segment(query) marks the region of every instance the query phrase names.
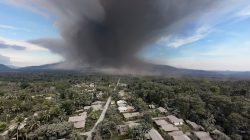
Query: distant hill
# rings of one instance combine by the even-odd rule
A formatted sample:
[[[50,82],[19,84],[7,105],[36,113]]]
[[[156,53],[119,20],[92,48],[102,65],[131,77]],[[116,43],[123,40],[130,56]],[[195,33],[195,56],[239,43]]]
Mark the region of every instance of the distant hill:
[[[11,71],[13,70],[9,67],[5,65],[1,64],[0,65],[0,72],[6,72]]]
[[[56,70],[58,65],[61,63],[52,63],[54,64],[49,64],[37,66],[32,66],[20,68],[17,70],[24,71],[34,71],[49,70]]]
[[[135,70],[137,74],[142,75],[151,75],[169,77],[182,77],[201,78],[222,79],[245,79],[250,80],[250,72],[246,72],[228,71],[210,71],[200,70],[186,69],[182,69],[166,65],[160,65],[145,63],[145,64],[140,66]],[[0,72],[30,72],[51,71],[64,70],[66,69],[62,69],[63,65],[63,63],[53,63],[55,64],[50,64],[38,66],[33,66],[21,68],[11,68],[5,65],[1,64],[0,65]],[[98,73],[103,72],[101,69],[88,67],[80,67],[73,70],[76,71],[87,73]],[[123,74],[121,73],[111,72],[107,74]]]

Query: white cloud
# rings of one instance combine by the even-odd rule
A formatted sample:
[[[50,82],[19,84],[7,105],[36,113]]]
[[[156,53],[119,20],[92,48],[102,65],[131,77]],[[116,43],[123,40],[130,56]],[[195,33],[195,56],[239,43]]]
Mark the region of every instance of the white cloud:
[[[250,17],[250,5],[248,6],[242,10],[237,13],[237,16],[240,17]]]
[[[0,24],[0,28],[2,29],[15,30],[23,31],[30,32],[28,29],[16,27],[13,26]]]
[[[205,38],[211,31],[211,28],[208,26],[203,26],[199,28],[190,36],[184,37],[176,36],[174,37],[170,36],[160,39],[158,43],[163,44],[169,47],[176,48],[181,47],[186,45],[191,44]]]
[[[64,59],[60,56],[51,52],[51,51],[46,48],[41,47],[41,46],[30,43],[29,42],[21,41],[0,37],[0,44],[4,47],[0,48],[0,63],[6,64],[10,64],[21,67],[26,66],[30,66],[48,64],[58,62],[63,60]],[[23,49],[18,49],[20,48],[25,48]]]
[[[5,37],[0,37],[0,40],[1,44],[11,45],[23,47],[27,50],[40,51],[50,51],[47,49],[42,47],[28,42],[15,40],[11,39],[3,38]]]

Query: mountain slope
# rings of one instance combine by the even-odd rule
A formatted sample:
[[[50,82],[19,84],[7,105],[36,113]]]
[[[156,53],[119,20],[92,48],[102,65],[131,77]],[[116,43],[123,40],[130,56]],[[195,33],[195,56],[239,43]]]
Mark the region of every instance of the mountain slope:
[[[110,72],[107,74],[128,74],[132,72],[137,71],[133,74],[138,75],[145,75],[173,77],[184,77],[199,78],[203,78],[224,79],[245,79],[250,80],[250,72],[246,72],[226,71],[208,71],[202,70],[184,69],[176,68],[171,66],[165,65],[160,65],[145,63],[146,64],[140,66],[133,70],[131,67],[131,71],[127,71],[127,73],[122,73],[124,72],[118,73],[114,72],[114,73]],[[0,65],[0,72],[14,72],[12,71],[19,72],[33,72],[48,71],[65,70],[67,69],[63,69],[63,63],[53,63],[55,64],[50,64],[38,66],[33,66],[16,69],[13,69],[5,65],[1,64]],[[102,69],[89,67],[82,67],[78,66],[80,67],[74,69],[74,71],[77,71],[87,73],[103,73]]]
[[[12,70],[12,69],[5,65],[1,64],[0,65],[0,72],[7,72]]]

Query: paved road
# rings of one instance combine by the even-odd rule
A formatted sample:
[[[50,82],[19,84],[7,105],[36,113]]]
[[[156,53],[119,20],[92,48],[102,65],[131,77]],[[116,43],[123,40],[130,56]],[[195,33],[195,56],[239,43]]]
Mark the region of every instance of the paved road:
[[[92,137],[93,132],[95,132],[96,128],[98,125],[100,123],[104,120],[107,110],[108,109],[111,102],[112,97],[110,96],[107,101],[102,112],[102,113],[97,121],[94,126],[89,132],[85,133],[85,136],[86,134],[88,138],[86,139],[88,140],[92,140],[93,135]],[[120,79],[118,79],[117,83],[114,89],[115,92],[118,85],[119,85]]]
[[[87,134],[88,137],[87,140],[92,140],[92,134],[96,129],[96,128],[98,125],[100,123],[104,120],[105,116],[106,113],[111,101],[111,97],[109,97],[106,103],[102,112],[102,113],[97,121],[94,126]]]

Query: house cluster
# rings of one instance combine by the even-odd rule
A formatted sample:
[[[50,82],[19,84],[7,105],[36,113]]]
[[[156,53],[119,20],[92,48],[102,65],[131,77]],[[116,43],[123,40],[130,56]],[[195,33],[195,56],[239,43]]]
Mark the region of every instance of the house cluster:
[[[136,111],[135,107],[134,107],[130,105],[128,105],[127,101],[123,100],[119,100],[115,103],[117,103],[118,109],[118,110],[123,116],[126,120],[130,120],[130,119],[139,117],[141,115],[139,114],[141,113],[137,112]]]
[[[77,115],[69,117],[68,122],[72,122],[74,124],[74,128],[77,129],[84,129],[85,127],[85,125],[87,117],[87,111],[90,111],[88,110],[93,109],[95,111],[101,110],[103,109],[103,105],[106,103],[102,101],[96,101],[92,103],[91,106],[86,106],[82,109],[75,111],[75,114]]]
[[[87,83],[80,83],[73,86],[73,88],[77,91],[79,91],[80,88],[81,90],[84,89],[86,93],[87,92],[95,92],[96,90],[95,86],[96,87],[95,83],[85,84]]]
[[[191,140],[191,137],[196,139],[199,140],[212,140],[212,139],[209,133],[204,131],[204,128],[194,122],[188,120],[184,121],[184,120],[173,115],[167,115],[167,116],[155,118],[153,118],[154,123],[158,129],[163,130],[161,131],[169,135],[174,140]],[[188,133],[184,133],[182,130],[182,126],[185,125],[187,125],[193,130],[192,133],[186,132]],[[169,114],[167,110],[165,108],[161,107],[157,108],[157,110],[162,114]],[[151,106],[150,106],[151,108],[153,107]]]
[[[165,132],[170,136],[174,139],[172,140],[191,140],[190,138],[179,129],[179,127],[183,125],[184,121],[183,119],[180,119],[173,115],[169,115],[165,117],[156,118],[152,119],[154,120],[154,122],[158,128],[163,130]]]
[[[124,135],[128,134],[129,129],[132,129],[138,126],[139,125],[141,124],[134,121],[129,121],[131,122],[124,122],[126,123],[122,125],[118,125],[116,128],[117,133],[120,135]]]

